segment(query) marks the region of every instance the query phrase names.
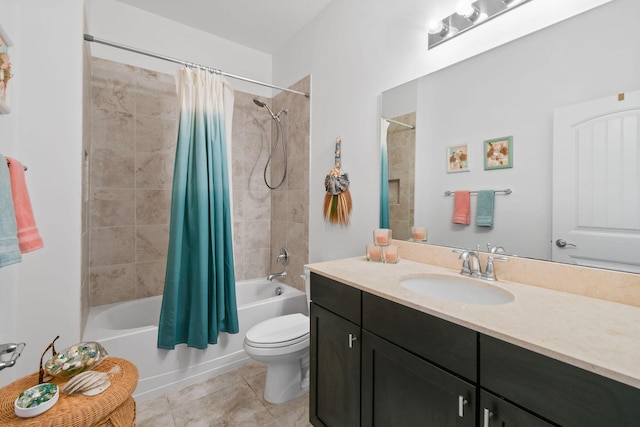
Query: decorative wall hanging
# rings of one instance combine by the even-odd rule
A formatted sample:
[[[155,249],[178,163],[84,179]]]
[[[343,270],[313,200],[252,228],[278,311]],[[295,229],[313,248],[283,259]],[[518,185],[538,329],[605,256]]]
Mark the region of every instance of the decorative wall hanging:
[[[11,67],[11,61],[8,50],[12,43],[6,32],[4,30],[0,24],[0,114],[6,114],[10,112],[10,109],[6,99],[7,86],[12,76]]]
[[[513,136],[508,136],[484,141],[484,169],[487,170],[509,168],[513,167]]]
[[[468,143],[464,145],[460,145],[450,146],[446,148],[447,173],[464,172],[469,171],[469,148]]]
[[[325,220],[331,223],[337,223],[344,226],[349,225],[350,221],[350,214],[352,207],[352,202],[349,190],[349,182],[348,175],[341,170],[341,138],[337,136],[335,148],[335,166],[325,178],[325,186],[326,192],[324,204],[324,212]]]

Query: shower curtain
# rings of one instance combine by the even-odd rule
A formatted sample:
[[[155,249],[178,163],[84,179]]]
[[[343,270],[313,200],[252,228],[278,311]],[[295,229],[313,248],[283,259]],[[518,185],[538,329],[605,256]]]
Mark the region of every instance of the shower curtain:
[[[389,124],[383,117],[381,120],[381,178],[380,187],[380,228],[390,228],[389,197],[388,163],[387,137]]]
[[[217,343],[219,332],[238,333],[238,319],[236,306],[231,207],[231,183],[227,155],[230,151],[231,129],[234,96],[232,89],[222,76],[203,70],[186,68],[179,71],[176,79],[180,109],[179,125],[172,193],[169,244],[164,291],[158,331],[158,348],[173,349],[175,345],[185,343],[189,346],[204,349],[210,344]]]

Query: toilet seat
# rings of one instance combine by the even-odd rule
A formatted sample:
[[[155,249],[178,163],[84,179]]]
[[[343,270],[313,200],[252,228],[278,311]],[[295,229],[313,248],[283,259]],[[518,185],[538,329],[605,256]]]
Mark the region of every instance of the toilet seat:
[[[310,328],[308,317],[300,313],[281,316],[266,320],[256,325],[249,330],[245,337],[245,343],[251,347],[270,348],[284,347],[291,346],[304,341],[308,341]]]

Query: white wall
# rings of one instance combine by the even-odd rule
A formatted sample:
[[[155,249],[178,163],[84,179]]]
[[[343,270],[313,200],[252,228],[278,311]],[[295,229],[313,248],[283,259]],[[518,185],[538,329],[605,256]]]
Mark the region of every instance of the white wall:
[[[21,264],[14,264],[0,269],[0,343],[16,342],[16,325],[17,321],[16,310],[18,289],[17,288],[17,277]],[[13,115],[0,115],[0,153],[6,156],[11,156],[15,155],[16,142],[18,138],[16,122]],[[14,43],[16,43],[17,27],[17,9],[15,3],[4,0],[0,0],[0,9],[2,13],[0,24],[9,35]],[[7,102],[12,105],[11,94],[17,86],[17,77],[14,77],[9,83],[7,95]],[[0,372],[0,386],[9,382],[7,379],[13,379],[9,368]],[[10,50],[12,61],[15,67],[19,56]]]
[[[5,155],[14,156],[28,166],[27,181],[36,222],[44,242],[44,248],[24,255],[22,262],[0,273],[0,312],[3,318],[0,324],[0,337],[7,341],[25,341],[27,346],[16,366],[0,372],[0,384],[5,384],[14,379],[37,370],[41,352],[57,334],[61,335],[58,346],[62,349],[80,340],[81,214],[82,81],[82,44],[83,6],[81,0],[62,0],[54,2],[46,0],[0,0],[3,24],[14,42],[12,51],[14,77],[11,82],[11,114],[0,117],[1,149]],[[5,322],[5,312],[12,317]]]
[[[456,1],[452,0],[450,10],[429,10],[429,3],[421,0],[406,0],[391,2],[384,0],[342,0],[333,2],[273,56],[275,83],[292,81],[307,74],[312,74],[312,93],[310,190],[310,258],[312,262],[363,254],[365,243],[371,240],[371,230],[377,226],[379,219],[379,94],[385,90],[457,62],[603,3],[608,0],[536,0],[523,5],[503,16],[455,38],[428,52],[427,45],[426,21],[434,15],[443,17],[453,12]],[[353,208],[350,228],[327,225],[322,218],[322,202],[324,198],[324,178],[333,165],[333,144],[337,135],[342,136],[342,166],[349,174]]]
[[[181,60],[217,68],[225,72],[269,83],[272,81],[272,59],[271,55],[198,30],[114,0],[86,0],[87,23],[88,33],[95,37]],[[92,42],[91,47],[92,55],[111,60],[174,75],[180,65]],[[272,89],[229,78],[230,82],[236,90],[271,98],[273,93]]]

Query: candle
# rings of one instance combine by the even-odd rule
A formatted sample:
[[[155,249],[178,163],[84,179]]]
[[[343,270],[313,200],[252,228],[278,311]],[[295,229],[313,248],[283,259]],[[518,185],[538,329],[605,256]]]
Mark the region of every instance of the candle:
[[[373,232],[374,242],[376,245],[381,246],[385,246],[389,244],[391,239],[391,230],[389,229],[375,229]]]
[[[384,248],[383,251],[384,262],[391,263],[396,263],[398,260],[398,247],[393,245],[391,245]]]
[[[381,259],[382,252],[381,247],[375,245],[376,244],[371,244],[367,244],[366,248],[367,260],[370,261],[380,261]]]
[[[414,241],[421,242],[425,242],[427,239],[427,231],[426,227],[410,227],[410,235],[412,240]]]

